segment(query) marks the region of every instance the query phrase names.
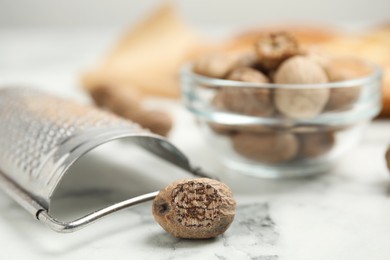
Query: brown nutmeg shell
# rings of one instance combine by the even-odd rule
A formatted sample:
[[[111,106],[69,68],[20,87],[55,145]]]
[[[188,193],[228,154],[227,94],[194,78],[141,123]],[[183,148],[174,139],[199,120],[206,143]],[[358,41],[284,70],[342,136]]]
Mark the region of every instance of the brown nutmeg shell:
[[[357,102],[360,97],[362,90],[362,86],[358,85],[354,86],[344,87],[342,86],[342,82],[355,79],[361,78],[367,76],[370,72],[360,64],[358,63],[342,61],[335,60],[328,64],[328,65],[325,69],[331,82],[341,82],[340,87],[336,87],[331,89],[329,101],[327,105],[327,110],[336,110],[349,109]]]
[[[274,164],[286,162],[293,159],[298,153],[299,149],[299,141],[294,134],[273,132],[260,134],[261,133],[248,133],[242,132],[236,135],[231,138],[233,147],[235,151],[244,157],[253,160],[261,162],[270,164]]]
[[[258,57],[258,61],[263,68],[269,71],[276,69],[284,60],[293,56],[300,54],[300,48],[298,43],[292,35],[285,32],[279,32],[277,33],[273,33],[262,35],[258,40],[255,45],[255,49]]]
[[[220,109],[244,115],[263,116],[269,116],[274,112],[274,108],[272,98],[272,94],[270,90],[266,88],[255,88],[233,87],[222,87],[216,94],[212,102],[214,106]],[[252,68],[246,67],[240,67],[233,70],[227,77],[229,80],[246,82],[257,83],[268,83],[269,79],[262,73]]]
[[[331,131],[318,131],[320,132],[304,133],[298,135],[301,141],[300,154],[304,158],[313,158],[318,157],[324,155],[330,151],[334,146],[336,142],[335,133]]]
[[[182,179],[174,182],[161,191],[156,197],[153,202],[152,210],[155,220],[169,233],[178,238],[197,239],[205,239],[215,237],[225,232],[233,221],[235,214],[236,204],[232,192],[228,186],[218,181],[206,178],[198,178],[196,179]]]
[[[125,117],[136,122],[144,128],[148,129],[152,132],[162,136],[167,136],[173,126],[173,120],[169,113],[157,110],[138,110],[136,111],[130,111]]]
[[[321,113],[326,105],[329,99],[330,92],[328,88],[315,86],[316,84],[327,83],[328,79],[327,75],[322,67],[307,57],[300,56],[296,56],[283,62],[276,72],[274,78],[275,83],[280,84],[292,84],[305,85],[309,87],[285,88],[278,88],[275,92],[274,99],[276,108],[285,116],[289,118],[300,119],[306,119],[314,117]]]
[[[123,116],[128,110],[132,111],[140,109],[141,102],[143,98],[142,94],[135,88],[131,86],[121,86],[101,85],[89,90],[91,96],[94,102],[97,106],[105,108],[111,111],[120,116]]]
[[[209,53],[199,57],[199,58],[194,61],[193,66],[193,71],[198,74],[209,77],[216,78],[223,78],[233,69],[236,64],[237,60],[236,56],[223,53]]]

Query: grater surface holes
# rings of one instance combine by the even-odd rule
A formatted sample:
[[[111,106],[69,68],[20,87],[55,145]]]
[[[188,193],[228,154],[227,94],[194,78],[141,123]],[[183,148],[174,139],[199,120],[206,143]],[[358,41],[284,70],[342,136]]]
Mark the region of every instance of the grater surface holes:
[[[103,111],[92,109],[87,106],[80,105],[32,90],[21,88],[9,88],[0,90],[0,168],[5,171],[16,173],[24,176],[18,176],[26,181],[30,181],[38,178],[38,170],[41,164],[53,149],[70,137],[78,133],[95,129],[97,128],[102,129],[113,127],[129,127],[135,129],[140,128],[137,124],[124,120]]]

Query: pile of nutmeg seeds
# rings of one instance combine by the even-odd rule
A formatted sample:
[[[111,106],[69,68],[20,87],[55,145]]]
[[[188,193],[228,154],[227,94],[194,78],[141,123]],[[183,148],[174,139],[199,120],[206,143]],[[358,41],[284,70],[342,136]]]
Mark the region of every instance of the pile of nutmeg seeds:
[[[354,64],[346,66],[337,60],[301,47],[292,35],[284,32],[264,34],[254,45],[252,52],[243,54],[215,53],[205,55],[194,61],[192,69],[195,73],[206,77],[237,81],[237,86],[218,87],[211,102],[215,110],[248,116],[297,120],[309,120],[328,112],[345,111],[352,108],[361,95],[361,86],[344,87],[329,87],[321,84],[331,82],[340,82],[361,77],[367,74]],[[307,159],[316,158],[329,152],[336,142],[335,133],[344,130],[349,127],[338,128],[307,126],[292,128],[281,127],[276,130],[264,125],[248,125],[220,124],[213,122],[208,122],[209,127],[216,133],[230,138],[235,151],[248,159],[270,164],[282,163],[298,159]],[[238,82],[246,82],[255,83],[262,87],[253,87],[243,86]],[[273,83],[272,87],[268,83]]]

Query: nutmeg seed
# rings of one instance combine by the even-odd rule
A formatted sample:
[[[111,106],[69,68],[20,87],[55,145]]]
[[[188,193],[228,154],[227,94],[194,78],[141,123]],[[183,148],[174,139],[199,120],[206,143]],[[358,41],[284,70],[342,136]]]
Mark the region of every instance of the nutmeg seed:
[[[361,88],[357,86],[352,86],[354,87],[348,87],[332,88],[330,92],[330,95],[328,103],[326,107],[327,110],[332,111],[346,109],[350,108],[356,103],[360,96],[361,92]]]
[[[136,111],[129,113],[126,117],[126,113],[124,116],[127,118],[132,120],[136,122],[144,128],[148,129],[152,132],[162,136],[167,136],[169,132],[173,126],[173,121],[171,116],[167,113],[162,111],[156,110],[150,110],[144,109]]]
[[[319,132],[307,133],[298,135],[301,141],[300,155],[304,158],[313,158],[318,157],[327,153],[332,149],[336,142],[335,138],[335,134],[333,132],[325,131],[321,131]]]
[[[324,83],[328,82],[328,78],[326,73],[324,69],[320,65],[309,58],[302,56],[295,56],[283,62],[276,72],[275,75],[275,83],[282,84],[313,84]]]
[[[257,83],[269,83],[269,80],[266,75],[259,71],[255,69],[248,67],[238,67],[233,70],[228,74],[227,79],[229,80],[246,82]]]
[[[301,88],[285,88],[281,87],[276,89],[274,99],[276,108],[284,115],[290,118],[299,119],[305,119],[313,117],[321,113],[328,101],[330,93],[329,89],[318,87],[309,88],[305,87]],[[280,65],[274,76],[275,83],[280,84],[315,84],[328,82],[328,78],[323,68],[311,59],[301,56],[297,56],[287,60]]]
[[[242,53],[236,54],[237,56],[234,68],[244,67],[247,67],[254,68],[258,66],[258,58],[256,53],[255,50],[249,50],[247,51]]]
[[[254,160],[265,163],[271,164],[275,164],[284,162],[288,161],[292,159],[297,155],[299,148],[299,142],[296,136],[292,134],[286,133],[281,133],[276,132],[272,133],[257,134],[251,133],[241,133],[236,135],[232,137],[232,145],[236,152],[245,157],[249,159]]]
[[[327,105],[327,110],[338,110],[350,108],[359,99],[361,92],[361,86],[357,86],[345,87],[341,86],[338,88],[336,87],[331,89],[329,101]],[[356,79],[364,76],[369,73],[363,69],[362,71],[362,66],[358,64],[349,63],[345,62],[340,62],[334,61],[330,63],[325,68],[330,81],[333,82],[340,82],[348,80]]]
[[[288,58],[300,53],[300,48],[298,43],[292,35],[285,32],[281,32],[277,33],[272,33],[264,35],[256,42],[255,47],[256,52],[258,57],[258,61],[263,68],[269,71],[276,69],[282,62]]]
[[[233,221],[235,214],[236,204],[232,192],[228,186],[218,181],[206,178],[198,178],[196,179],[182,179],[174,182],[161,191],[153,201],[152,210],[155,220],[169,233],[178,238],[201,239],[213,238],[225,232]]]
[[[135,88],[130,86],[118,86],[102,85],[94,88],[90,90],[90,94],[96,105],[100,107],[106,108],[111,111],[121,116],[127,111],[134,111],[140,109],[141,102],[143,98],[142,94]]]
[[[221,53],[210,53],[199,57],[198,59],[194,61],[193,66],[193,71],[198,74],[209,77],[218,78],[223,78],[233,69],[236,64],[237,60],[237,56]]]
[[[213,103],[217,108],[240,114],[258,116],[267,116],[273,113],[274,109],[271,92],[269,89],[236,87],[222,87],[216,94],[214,98]],[[254,69],[247,67],[242,67],[233,70],[228,76],[227,79],[231,80],[258,83],[268,83],[269,81],[265,75]]]

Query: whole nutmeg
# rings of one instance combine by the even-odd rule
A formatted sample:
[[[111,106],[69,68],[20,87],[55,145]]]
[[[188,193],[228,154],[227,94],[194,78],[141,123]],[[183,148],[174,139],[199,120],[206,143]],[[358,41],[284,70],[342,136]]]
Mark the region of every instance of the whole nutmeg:
[[[300,54],[300,48],[298,43],[292,35],[285,32],[274,33],[266,34],[259,38],[255,45],[255,49],[258,57],[258,61],[262,67],[268,71],[271,71],[275,69],[286,59],[296,55]]]
[[[282,84],[313,84],[324,83],[328,82],[328,77],[324,69],[317,63],[311,59],[307,57],[303,56],[295,56],[283,62],[276,72],[274,77],[275,83]]]
[[[273,113],[274,109],[271,92],[269,89],[238,87],[222,87],[216,94],[212,103],[218,108],[240,114],[256,116],[267,116]],[[258,83],[268,83],[269,81],[265,75],[254,69],[247,67],[242,67],[233,70],[228,76],[227,79],[231,80]]]
[[[143,97],[139,91],[135,88],[130,86],[120,86],[103,85],[95,87],[89,90],[92,98],[97,106],[105,108],[121,116],[122,116],[129,111],[135,111],[140,109],[141,103]]]
[[[162,136],[167,136],[173,125],[173,121],[171,117],[168,113],[162,111],[156,110],[149,110],[144,109],[135,111],[125,115],[125,117],[132,120],[136,122],[144,128],[148,129],[152,132]]]
[[[328,88],[316,87],[311,88],[304,86],[306,87],[286,88],[280,87],[275,90],[274,99],[276,108],[284,115],[290,118],[299,119],[305,119],[313,117],[321,113],[326,105],[330,96],[330,92]],[[296,56],[283,62],[276,72],[274,78],[275,83],[280,84],[303,84],[301,85],[324,83],[328,82],[328,78],[323,68],[311,59],[301,56]]]
[[[301,141],[300,150],[300,155],[304,158],[313,158],[318,157],[327,153],[334,147],[336,141],[334,132],[324,131],[308,133],[298,135]]]
[[[244,67],[248,67],[253,68],[257,67],[258,63],[258,59],[255,50],[248,50],[248,51],[237,54],[236,54],[237,56],[234,68]]]
[[[235,66],[237,62],[237,56],[223,53],[211,53],[201,56],[193,62],[193,71],[198,74],[209,77],[216,78],[224,78]]]
[[[228,186],[218,181],[206,178],[198,178],[196,179],[184,179],[176,181],[168,186],[160,192],[153,201],[152,210],[155,220],[169,233],[178,238],[201,239],[213,238],[225,232],[228,228],[234,219],[235,214],[236,204],[232,192]]]
[[[231,71],[226,78],[226,79],[236,81],[248,82],[255,83],[269,83],[269,80],[266,75],[259,71],[250,67],[238,67]]]
[[[327,110],[337,110],[349,108],[356,103],[360,96],[361,92],[361,86],[354,86],[342,87],[344,86],[336,87],[331,89],[329,101],[327,105]],[[362,70],[362,66],[358,64],[338,62],[332,62],[325,68],[330,81],[333,82],[341,82],[358,78],[366,75],[368,71]]]
[[[93,88],[88,89],[88,91],[93,101],[97,106],[102,107],[106,106],[106,102],[109,91],[108,87],[105,85],[98,85],[100,86],[96,86]]]
[[[299,142],[296,136],[292,134],[286,133],[281,133],[276,132],[272,133],[257,134],[251,133],[240,133],[232,137],[232,144],[235,151],[241,155],[249,159],[254,160],[261,162],[270,164],[274,164],[286,162],[294,158],[298,154],[299,148]]]
[[[330,97],[328,103],[326,107],[327,110],[332,111],[346,109],[350,108],[356,103],[359,98],[361,93],[361,89],[360,86],[351,86],[353,87],[348,87],[332,88],[330,91]]]

